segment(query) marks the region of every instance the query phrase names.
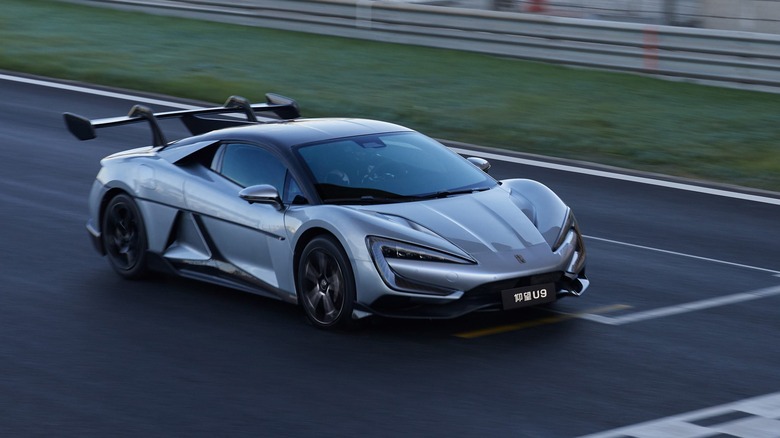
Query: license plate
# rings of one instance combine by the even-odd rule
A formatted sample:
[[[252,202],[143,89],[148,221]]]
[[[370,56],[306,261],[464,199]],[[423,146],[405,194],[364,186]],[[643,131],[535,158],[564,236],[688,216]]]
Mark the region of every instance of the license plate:
[[[502,290],[502,295],[503,307],[505,310],[519,308],[555,301],[556,297],[556,291],[554,283],[538,285]]]

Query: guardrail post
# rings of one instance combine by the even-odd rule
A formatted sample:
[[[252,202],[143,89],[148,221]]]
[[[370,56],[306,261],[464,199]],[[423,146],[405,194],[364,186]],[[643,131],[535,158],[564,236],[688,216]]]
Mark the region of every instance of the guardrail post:
[[[655,73],[658,69],[658,54],[659,40],[658,29],[654,26],[646,26],[643,31],[644,37],[644,57],[643,55],[644,63],[644,67],[647,72]]]
[[[356,0],[355,13],[355,28],[372,29],[372,7],[375,0]]]
[[[493,10],[502,11],[510,11],[515,9],[515,0],[492,0],[492,6]]]
[[[546,10],[545,0],[531,0],[528,10],[530,12],[538,13],[545,12]]]
[[[674,25],[676,21],[675,17],[676,7],[675,9],[676,4],[676,0],[664,0],[664,8],[663,12],[664,16],[664,24],[670,25]]]

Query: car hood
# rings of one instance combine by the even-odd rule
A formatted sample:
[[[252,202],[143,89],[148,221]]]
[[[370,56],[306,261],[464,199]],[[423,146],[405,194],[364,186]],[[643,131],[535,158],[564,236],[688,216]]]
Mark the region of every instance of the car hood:
[[[430,200],[368,207],[372,211],[380,214],[399,217],[430,230],[470,254],[475,255],[487,252],[492,253],[523,250],[538,245],[548,245],[544,237],[529,217],[535,217],[531,203],[524,198],[511,195],[509,191],[498,187],[487,191]]]

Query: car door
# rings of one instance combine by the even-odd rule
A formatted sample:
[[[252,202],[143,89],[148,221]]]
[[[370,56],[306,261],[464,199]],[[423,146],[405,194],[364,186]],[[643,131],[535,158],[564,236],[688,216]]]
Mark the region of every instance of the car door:
[[[237,142],[229,142],[219,145],[209,171],[204,170],[203,176],[187,179],[184,189],[188,209],[197,214],[200,225],[205,232],[204,238],[216,254],[211,254],[212,261],[224,272],[239,280],[248,281],[258,285],[275,295],[288,300],[294,299],[294,285],[291,266],[292,255],[285,228],[284,210],[275,205],[255,203],[251,204],[240,198],[239,193],[242,188],[259,184],[269,184],[276,188],[280,194],[291,193],[290,186],[296,186],[282,160],[270,150],[259,145]]]

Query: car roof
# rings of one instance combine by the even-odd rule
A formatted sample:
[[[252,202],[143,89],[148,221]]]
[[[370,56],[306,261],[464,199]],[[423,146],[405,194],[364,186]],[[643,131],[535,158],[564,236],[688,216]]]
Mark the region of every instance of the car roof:
[[[298,145],[341,138],[391,132],[412,132],[411,129],[391,123],[367,119],[345,118],[313,118],[309,119],[297,119],[247,125],[217,130],[190,139],[194,141],[213,140],[231,140],[257,142],[272,144],[280,148],[288,148]]]

